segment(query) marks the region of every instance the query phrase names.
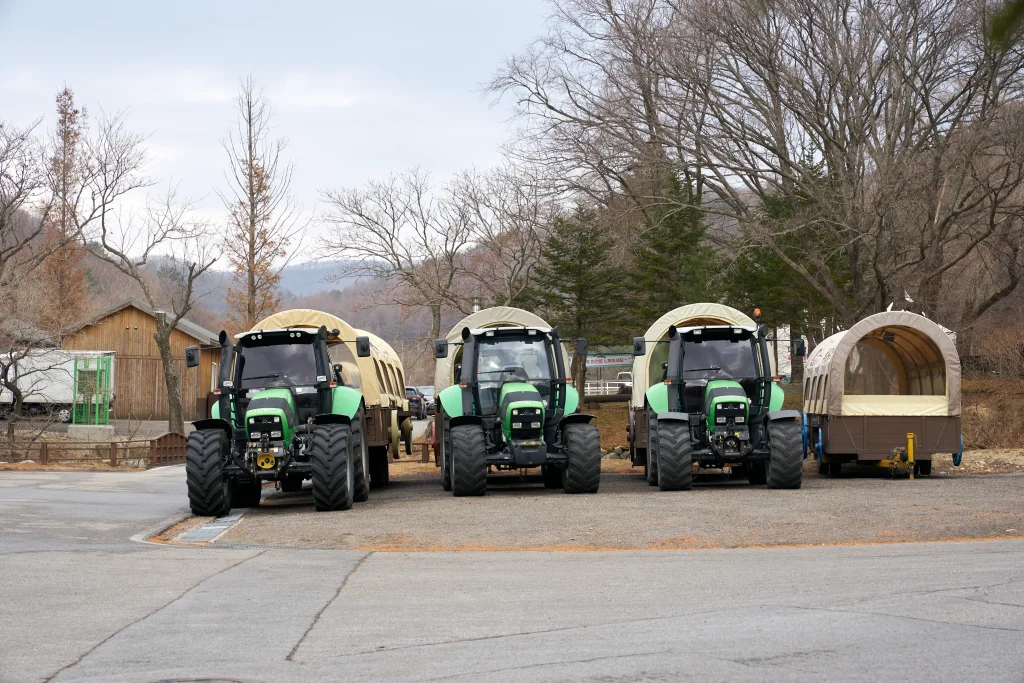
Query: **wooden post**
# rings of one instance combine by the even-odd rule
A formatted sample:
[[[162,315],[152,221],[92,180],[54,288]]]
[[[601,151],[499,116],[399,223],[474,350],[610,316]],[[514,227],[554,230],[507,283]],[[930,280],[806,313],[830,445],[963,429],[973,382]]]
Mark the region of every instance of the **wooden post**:
[[[110,466],[113,468],[117,466],[117,454],[118,448],[116,442],[112,441],[110,444]]]
[[[149,460],[147,464],[147,469],[153,468],[156,463],[156,439],[151,438],[149,442]]]
[[[48,443],[44,441],[40,443],[40,455],[39,453],[40,464],[47,465],[49,456],[48,451]]]

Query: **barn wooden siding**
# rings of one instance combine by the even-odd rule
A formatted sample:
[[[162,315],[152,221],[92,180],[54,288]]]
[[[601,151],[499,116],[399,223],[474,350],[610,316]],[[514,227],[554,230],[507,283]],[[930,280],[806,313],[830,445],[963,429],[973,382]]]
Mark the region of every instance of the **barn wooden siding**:
[[[156,330],[155,319],[148,313],[130,305],[83,327],[62,339],[62,347],[69,350],[102,350],[115,352],[115,388],[114,417],[118,419],[163,420],[168,418],[167,397],[161,362],[153,336]],[[198,340],[176,328],[172,333],[170,341],[172,352],[179,375],[184,416],[187,421],[205,417],[207,395],[210,390],[213,365],[219,361],[219,348],[202,347],[208,340]],[[201,345],[201,361],[198,368],[187,368],[185,362],[185,348],[192,345]]]

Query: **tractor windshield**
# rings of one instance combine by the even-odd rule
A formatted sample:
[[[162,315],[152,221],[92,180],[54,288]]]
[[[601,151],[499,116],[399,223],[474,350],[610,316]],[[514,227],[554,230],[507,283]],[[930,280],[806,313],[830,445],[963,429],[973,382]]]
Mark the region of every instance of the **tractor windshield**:
[[[708,339],[701,341],[686,340],[683,347],[683,359],[682,380],[720,379],[724,378],[739,379],[756,378],[758,375],[754,351],[749,338],[739,340],[725,339]]]
[[[478,350],[477,379],[479,384],[482,407],[485,413],[491,413],[496,409],[501,385],[506,382],[524,382],[534,385],[544,399],[551,394],[552,364],[546,336],[518,334],[514,336],[500,335],[482,336],[477,339]]]
[[[265,336],[257,345],[240,345],[237,352],[241,354],[240,389],[277,387],[308,386],[316,383],[316,365],[313,340],[313,335],[302,335],[308,338],[307,343],[296,343],[295,339],[282,335],[279,340],[269,339]]]

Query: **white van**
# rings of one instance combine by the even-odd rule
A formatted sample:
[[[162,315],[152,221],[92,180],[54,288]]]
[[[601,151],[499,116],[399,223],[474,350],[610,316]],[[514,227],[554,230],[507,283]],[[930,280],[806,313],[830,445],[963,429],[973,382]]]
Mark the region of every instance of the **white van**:
[[[71,351],[54,349],[32,352],[14,362],[11,375],[14,384],[23,394],[22,413],[31,416],[51,415],[62,422],[71,422],[72,410],[76,400],[74,393],[74,367],[76,358],[87,357],[110,356],[111,377],[109,386],[114,387],[114,351]],[[5,417],[13,411],[14,395],[6,386],[0,386],[0,415]]]

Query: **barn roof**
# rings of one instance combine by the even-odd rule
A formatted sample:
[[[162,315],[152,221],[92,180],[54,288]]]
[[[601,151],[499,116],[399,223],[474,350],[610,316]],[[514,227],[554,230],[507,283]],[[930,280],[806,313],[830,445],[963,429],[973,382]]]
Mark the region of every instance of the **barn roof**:
[[[86,326],[99,324],[102,320],[128,307],[133,307],[153,317],[155,312],[147,303],[135,298],[128,298],[91,316],[91,317],[72,326],[69,334],[73,334]],[[183,333],[204,344],[219,346],[219,338],[217,334],[187,319],[182,318],[178,323],[176,329]]]

